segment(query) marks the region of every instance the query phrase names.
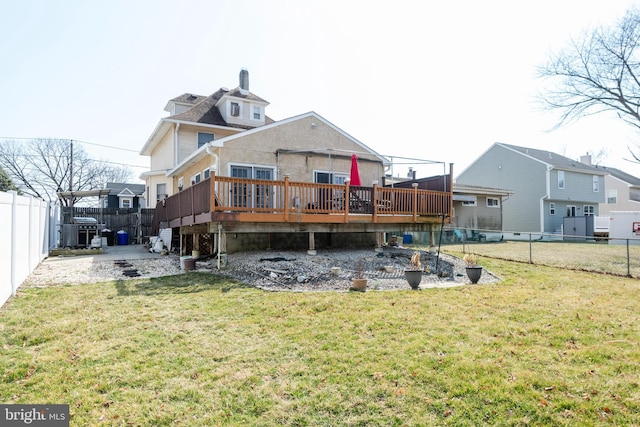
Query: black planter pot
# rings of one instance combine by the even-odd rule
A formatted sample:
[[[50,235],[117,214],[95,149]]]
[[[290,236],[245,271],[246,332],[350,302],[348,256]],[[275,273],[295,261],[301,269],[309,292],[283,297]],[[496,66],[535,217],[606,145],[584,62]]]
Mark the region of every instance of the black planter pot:
[[[405,270],[404,273],[405,273],[405,277],[409,284],[412,289],[418,289],[419,286],[421,282],[422,276],[422,270]]]
[[[480,280],[482,272],[482,267],[478,266],[474,266],[476,267],[466,267],[466,273],[472,284],[476,284]]]

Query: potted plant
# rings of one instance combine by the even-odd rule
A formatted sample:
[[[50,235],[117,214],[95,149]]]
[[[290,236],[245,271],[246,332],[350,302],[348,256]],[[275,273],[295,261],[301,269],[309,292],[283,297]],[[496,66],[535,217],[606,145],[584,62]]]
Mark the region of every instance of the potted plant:
[[[367,284],[367,280],[364,276],[364,260],[357,260],[355,264],[355,275],[352,279],[352,289],[358,291],[365,291]]]
[[[423,270],[419,251],[415,251],[412,256],[410,262],[409,266],[404,270],[405,277],[412,289],[418,289],[422,279]]]
[[[469,253],[464,255],[463,260],[466,266],[466,273],[472,284],[476,284],[480,279],[482,272],[482,267],[477,265],[477,255]]]

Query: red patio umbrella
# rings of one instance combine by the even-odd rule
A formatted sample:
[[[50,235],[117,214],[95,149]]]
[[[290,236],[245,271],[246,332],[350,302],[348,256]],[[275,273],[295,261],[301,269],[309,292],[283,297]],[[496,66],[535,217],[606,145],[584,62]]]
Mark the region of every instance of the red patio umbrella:
[[[352,160],[350,176],[350,185],[358,186],[362,186],[359,173],[357,160],[358,158],[356,154],[352,154]]]

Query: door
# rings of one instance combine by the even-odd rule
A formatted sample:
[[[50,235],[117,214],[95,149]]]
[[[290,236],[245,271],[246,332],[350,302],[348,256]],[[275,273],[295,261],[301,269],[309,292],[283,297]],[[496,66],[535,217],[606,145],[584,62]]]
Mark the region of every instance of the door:
[[[232,206],[237,207],[268,208],[272,208],[272,185],[261,183],[257,184],[239,183],[234,183],[231,189],[231,196]],[[264,180],[273,180],[273,170],[268,168],[263,168],[247,166],[231,166],[231,176],[235,178],[257,179]]]
[[[272,186],[267,184],[255,184],[255,198],[254,207],[259,208],[272,208]],[[255,168],[254,172],[255,174],[255,179],[264,180],[272,180],[273,171],[271,169],[259,168]]]
[[[231,188],[231,206],[236,207],[248,207],[251,194],[249,185],[245,183],[238,183],[234,182]],[[231,176],[234,178],[243,178],[247,179],[251,178],[251,167],[235,166],[231,166]]]

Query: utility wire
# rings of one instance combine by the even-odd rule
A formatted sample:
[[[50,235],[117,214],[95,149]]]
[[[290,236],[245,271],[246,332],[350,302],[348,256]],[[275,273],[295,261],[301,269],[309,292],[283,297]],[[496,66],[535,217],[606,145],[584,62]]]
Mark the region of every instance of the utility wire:
[[[139,150],[135,150],[131,149],[112,146],[101,144],[84,141],[74,139],[62,138],[43,138],[13,137],[0,137],[0,139],[11,140],[29,140],[52,139],[64,141],[71,141],[80,143],[90,145],[107,148],[111,149],[115,149],[125,151],[139,153]]]

